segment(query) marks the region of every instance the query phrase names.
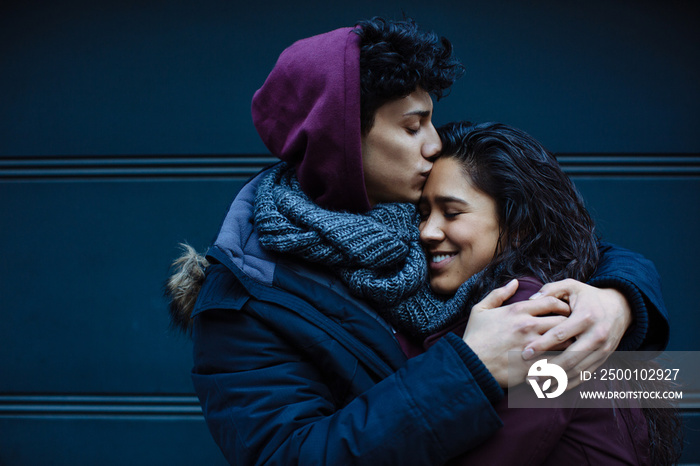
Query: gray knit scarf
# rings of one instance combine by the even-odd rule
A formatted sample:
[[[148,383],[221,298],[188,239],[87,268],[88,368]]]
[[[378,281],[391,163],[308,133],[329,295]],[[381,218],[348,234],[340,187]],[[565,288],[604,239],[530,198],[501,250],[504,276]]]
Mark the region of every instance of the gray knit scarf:
[[[419,241],[418,218],[415,206],[407,203],[380,204],[365,214],[329,211],[314,204],[302,190],[293,169],[281,162],[265,176],[257,189],[255,203],[255,224],[263,249],[292,255],[313,263],[326,265],[347,286],[353,295],[369,302],[377,312],[398,330],[418,341],[443,329],[467,314],[470,310],[464,309],[471,287],[478,279],[478,274],[464,284],[452,298],[445,300],[432,292],[427,281],[427,262]]]

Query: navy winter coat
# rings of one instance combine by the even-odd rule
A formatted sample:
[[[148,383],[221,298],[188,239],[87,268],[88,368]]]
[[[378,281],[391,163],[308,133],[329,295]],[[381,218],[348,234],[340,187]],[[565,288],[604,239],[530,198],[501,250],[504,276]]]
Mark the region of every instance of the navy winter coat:
[[[503,392],[479,359],[459,337],[450,333],[423,354],[408,361],[389,326],[365,304],[350,295],[344,285],[318,268],[276,256],[261,250],[252,223],[252,206],[257,178],[243,188],[232,205],[217,240],[207,254],[211,263],[193,313],[194,367],[192,377],[207,423],[217,443],[231,464],[319,464],[424,465],[441,464],[487,439],[502,425],[492,406],[504,396]],[[622,342],[628,349],[665,347],[669,331],[654,265],[634,253],[605,245],[603,259],[592,282],[599,286],[612,286],[624,292],[635,308],[635,323]]]

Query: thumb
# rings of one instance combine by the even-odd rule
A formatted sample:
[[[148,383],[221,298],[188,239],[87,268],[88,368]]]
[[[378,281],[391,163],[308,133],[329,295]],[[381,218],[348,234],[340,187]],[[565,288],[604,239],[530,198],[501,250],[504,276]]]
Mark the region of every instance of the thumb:
[[[502,306],[505,301],[514,295],[514,294],[518,288],[518,283],[517,279],[513,279],[507,284],[490,292],[487,296],[474,306],[474,308],[483,309],[493,309]]]

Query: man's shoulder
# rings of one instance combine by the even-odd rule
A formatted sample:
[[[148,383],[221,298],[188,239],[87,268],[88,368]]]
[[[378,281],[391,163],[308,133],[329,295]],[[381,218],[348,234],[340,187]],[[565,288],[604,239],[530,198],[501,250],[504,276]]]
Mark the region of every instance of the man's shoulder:
[[[209,265],[206,272],[206,277],[197,297],[195,307],[192,313],[192,317],[194,317],[202,312],[212,309],[224,309],[241,310],[251,296],[232,272],[225,265],[218,263]]]

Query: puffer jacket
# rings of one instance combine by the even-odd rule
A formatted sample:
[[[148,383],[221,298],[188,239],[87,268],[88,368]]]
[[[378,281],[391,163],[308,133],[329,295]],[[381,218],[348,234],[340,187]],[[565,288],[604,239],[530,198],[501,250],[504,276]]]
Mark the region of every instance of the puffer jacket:
[[[250,216],[257,178],[243,188],[232,205],[216,244],[208,251],[209,266],[193,312],[194,367],[192,376],[209,428],[230,464],[373,464],[440,464],[483,441],[502,425],[492,406],[504,394],[482,363],[458,336],[446,338],[423,355],[408,361],[391,330],[367,305],[352,297],[342,283],[317,269],[272,255],[260,249]]]
[[[478,358],[458,336],[449,333],[419,357],[407,359],[390,327],[366,304],[350,295],[345,285],[321,268],[262,251],[252,222],[254,195],[261,174],[243,187],[231,206],[218,237],[206,255],[210,264],[191,314],[194,349],[193,383],[212,435],[231,465],[269,464],[372,464],[413,465],[441,464],[488,439],[502,424],[492,405],[503,399],[503,392]],[[657,298],[653,274],[639,269],[639,255],[607,245],[594,282],[625,289],[637,315],[650,313],[665,323],[664,307],[654,306]],[[648,325],[637,324],[624,339],[632,349],[664,348],[666,332],[647,332]]]

